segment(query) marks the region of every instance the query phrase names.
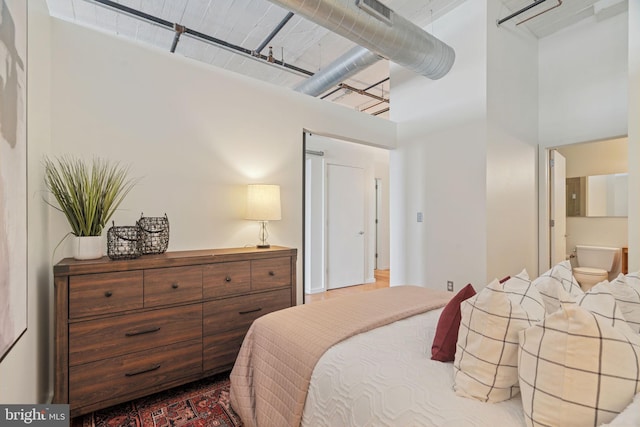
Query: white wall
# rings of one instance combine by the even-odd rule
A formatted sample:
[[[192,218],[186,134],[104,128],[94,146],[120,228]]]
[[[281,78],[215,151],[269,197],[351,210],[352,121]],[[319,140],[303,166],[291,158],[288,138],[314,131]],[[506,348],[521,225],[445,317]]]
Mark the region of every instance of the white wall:
[[[49,95],[50,47],[50,38],[33,38],[31,29],[36,28],[46,32],[50,22],[44,1],[32,0],[29,4],[28,25],[29,23],[27,120],[28,124],[28,261],[27,283],[28,309],[28,329],[0,364],[0,401],[4,404],[15,403],[43,402],[48,398],[51,374],[50,361],[52,356],[50,342],[53,324],[50,304],[53,292],[53,286],[49,279],[51,272],[51,255],[49,242],[46,237],[48,228],[48,210],[42,201],[43,179],[41,164],[42,156],[50,151],[49,123],[51,100]]]
[[[524,268],[535,271],[537,250],[536,211],[537,74],[537,41],[530,34],[495,25],[500,9],[492,2],[467,2],[435,22],[436,35],[456,50],[456,61],[450,73],[435,82],[393,66],[391,83],[395,93],[392,99],[391,118],[398,121],[398,148],[391,155],[392,201],[392,249],[391,284],[410,283],[444,289],[448,280],[452,280],[456,290],[470,282],[479,289],[494,277],[517,274]],[[416,212],[424,212],[425,223],[416,222]]]
[[[571,144],[557,147],[557,151],[561,153],[566,159],[566,174],[567,178],[584,176],[623,173],[628,171],[628,142],[626,137],[583,143]]]
[[[456,52],[456,60],[450,72],[441,79],[434,81],[391,64],[391,84],[394,89],[394,95],[391,100],[391,119],[398,122],[398,148],[391,153],[390,164],[391,196],[390,204],[391,228],[391,284],[414,284],[446,290],[446,281],[451,280],[457,290],[470,282],[485,284],[486,270],[486,37],[486,11],[482,1],[465,3],[434,23],[434,35],[453,47]],[[423,212],[425,222],[417,222],[417,212]]]
[[[487,237],[487,282],[493,279],[517,274],[524,268],[534,277],[537,270],[537,181],[536,168],[537,162],[538,118],[538,39],[521,27],[516,27],[517,18],[498,26],[494,24],[503,16],[505,11],[500,2],[487,1],[488,10],[486,19],[487,37],[487,120],[488,124],[487,145],[487,194]]]
[[[370,141],[382,146],[394,142],[395,126],[387,121],[217,69],[165,52],[143,49],[137,45],[60,21],[53,21],[53,75],[52,96],[56,101],[52,119],[52,142],[55,153],[74,153],[84,156],[100,155],[132,164],[132,174],[143,178],[126,199],[122,211],[113,216],[117,224],[132,224],[142,212],[151,216],[167,213],[171,224],[170,250],[253,245],[256,241],[256,223],[243,220],[245,184],[253,182],[281,184],[283,220],[270,223],[270,243],[300,248],[302,231],[302,134],[304,128],[325,129],[327,133],[344,135],[349,138]],[[64,220],[60,217],[52,237],[54,241],[66,232]]]
[[[540,81],[539,85],[540,131],[539,172],[540,176],[539,199],[539,224],[540,258],[539,273],[549,269],[548,206],[548,149],[574,143],[614,138],[627,135],[628,73],[628,35],[627,14],[621,14],[598,23],[594,18],[586,20],[540,40],[539,48]],[[620,246],[625,241],[626,227],[624,219],[596,218],[581,218],[567,222],[568,248],[575,243],[573,238],[592,244]],[[632,224],[640,220],[629,213],[629,236]],[[629,162],[635,162],[631,149],[632,143],[629,138]],[[630,185],[630,194],[634,191]]]
[[[302,301],[302,137],[304,129],[320,130],[352,140],[363,141],[382,147],[395,145],[396,126],[391,122],[186,59],[48,17],[43,0],[29,1],[30,12],[39,14],[29,25],[29,284],[29,330],[0,365],[0,401],[4,403],[44,402],[49,398],[52,327],[52,264],[71,253],[65,244],[53,254],[55,245],[70,230],[62,215],[45,206],[42,200],[42,156],[48,153],[56,155],[72,154],[88,158],[98,156],[131,164],[131,175],[143,178],[128,196],[114,219],[118,225],[133,224],[142,211],[147,215],[168,215],[171,226],[170,250],[256,245],[258,225],[243,219],[246,184],[256,182],[281,184],[283,221],[270,223],[271,243],[298,248],[298,301]]]
[[[627,18],[626,14],[620,14],[612,18],[599,22],[591,18],[540,40],[540,142],[545,146],[554,146],[577,142],[589,141],[627,135]]]

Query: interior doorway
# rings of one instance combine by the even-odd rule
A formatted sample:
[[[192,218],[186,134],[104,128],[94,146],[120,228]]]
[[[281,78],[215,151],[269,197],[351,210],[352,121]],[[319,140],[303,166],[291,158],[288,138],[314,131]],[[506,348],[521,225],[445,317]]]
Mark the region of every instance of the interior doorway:
[[[622,174],[628,172],[628,142],[626,136],[600,140],[580,142],[551,147],[539,146],[539,175],[540,179],[539,206],[539,257],[538,274],[542,274],[558,261],[569,257],[577,245],[586,245],[616,247],[624,248],[630,246],[629,231],[629,222],[626,213],[622,215],[593,216],[589,212],[587,200],[593,200],[588,193],[587,187],[581,184],[576,189],[569,184],[572,179],[587,180],[591,177],[606,174]],[[562,155],[565,159],[565,185],[562,185],[562,178],[558,176],[554,178],[559,185],[551,185],[552,173],[550,162],[552,153]],[[559,226],[555,231],[551,224],[557,225],[558,221],[565,221],[565,232],[561,232]],[[558,198],[554,197],[554,188],[558,190],[556,196],[563,190],[564,195]],[[629,191],[625,188],[623,200],[628,200]],[[565,244],[564,249],[554,244],[559,241]],[[552,244],[552,234],[556,234],[555,241]],[[552,210],[557,212],[554,218]],[[581,195],[583,188],[586,193]],[[571,208],[572,202],[576,205]]]
[[[376,282],[376,269],[389,266],[389,210],[388,206],[389,150],[305,132],[304,137],[305,156],[304,161],[304,245],[303,286],[305,303],[313,295],[363,284],[372,284]],[[337,223],[349,216],[350,221],[357,217],[361,218],[361,223],[344,228]],[[345,280],[342,269],[345,265],[360,273]],[[350,180],[358,185],[345,185]]]

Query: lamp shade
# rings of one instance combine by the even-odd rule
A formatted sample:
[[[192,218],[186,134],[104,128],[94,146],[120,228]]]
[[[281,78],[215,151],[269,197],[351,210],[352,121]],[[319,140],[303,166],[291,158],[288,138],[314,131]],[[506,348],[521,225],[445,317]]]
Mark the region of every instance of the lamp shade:
[[[251,220],[264,221],[281,220],[280,185],[250,184],[247,189],[247,209],[245,219]]]

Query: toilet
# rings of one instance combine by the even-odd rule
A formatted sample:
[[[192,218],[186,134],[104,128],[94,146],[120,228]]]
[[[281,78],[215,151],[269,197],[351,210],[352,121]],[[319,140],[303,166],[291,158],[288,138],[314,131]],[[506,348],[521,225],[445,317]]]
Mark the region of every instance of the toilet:
[[[573,274],[583,290],[587,291],[596,284],[600,282],[611,278],[615,278],[620,271],[620,256],[621,248],[577,245],[576,250],[577,266],[573,268]]]

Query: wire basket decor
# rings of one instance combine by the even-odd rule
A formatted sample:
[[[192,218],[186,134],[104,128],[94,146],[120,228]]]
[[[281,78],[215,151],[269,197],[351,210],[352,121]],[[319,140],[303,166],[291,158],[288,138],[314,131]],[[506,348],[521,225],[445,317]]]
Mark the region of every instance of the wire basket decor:
[[[108,229],[107,236],[107,253],[108,257],[115,260],[126,259],[133,259],[137,258],[142,254],[141,250],[141,246],[139,238],[139,228],[136,226],[116,226],[113,222],[113,226]]]
[[[167,215],[165,213],[164,217],[144,217],[142,213],[140,218],[136,223],[139,230],[139,242],[140,240],[142,254],[159,254],[163,253],[167,250],[169,241],[169,223]]]

